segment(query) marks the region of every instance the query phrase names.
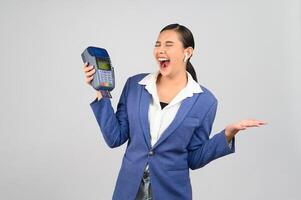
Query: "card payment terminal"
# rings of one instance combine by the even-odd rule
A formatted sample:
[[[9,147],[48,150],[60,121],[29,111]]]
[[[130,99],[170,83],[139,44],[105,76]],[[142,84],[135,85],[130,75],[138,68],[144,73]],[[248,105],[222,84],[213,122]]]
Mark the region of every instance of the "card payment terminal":
[[[114,89],[115,85],[114,69],[112,66],[110,58],[108,53],[105,49],[96,47],[89,46],[91,47],[87,47],[81,55],[82,59],[84,63],[90,63],[88,64],[95,67],[96,71],[94,75],[93,74],[93,79],[91,83],[92,87],[96,90],[100,91],[103,97],[107,98],[111,98],[110,90],[111,91]]]

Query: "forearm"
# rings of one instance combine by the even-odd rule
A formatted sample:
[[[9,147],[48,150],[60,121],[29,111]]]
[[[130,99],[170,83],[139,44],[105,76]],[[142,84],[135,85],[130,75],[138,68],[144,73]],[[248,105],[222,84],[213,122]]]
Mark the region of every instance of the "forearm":
[[[119,110],[118,115],[117,113],[115,114],[110,101],[109,99],[102,99],[99,101],[95,100],[90,104],[101,131],[104,138],[109,147],[113,148],[122,145],[128,138],[128,131],[127,118],[126,113]]]
[[[189,164],[191,169],[195,169],[200,168],[204,166],[210,162],[216,159],[235,152],[235,145],[234,138],[231,138],[233,139],[231,145],[229,146],[230,141],[228,143],[223,129],[222,131],[216,134],[211,138],[206,141],[205,143],[198,147],[194,149],[189,151]]]

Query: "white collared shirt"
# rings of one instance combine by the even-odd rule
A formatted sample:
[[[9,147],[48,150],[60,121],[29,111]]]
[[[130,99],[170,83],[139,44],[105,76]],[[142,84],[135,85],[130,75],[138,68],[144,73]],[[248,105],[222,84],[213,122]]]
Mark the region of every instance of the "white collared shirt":
[[[152,100],[149,108],[148,115],[150,129],[151,139],[151,144],[153,147],[167,127],[168,127],[175,117],[178,110],[182,102],[185,98],[192,97],[194,93],[199,93],[203,92],[200,86],[192,77],[187,71],[188,80],[186,85],[172,100],[169,104],[162,109],[160,103],[159,98],[157,92],[156,81],[158,76],[160,72],[159,71],[154,73],[149,74],[142,79],[138,84],[144,85],[147,90],[152,96]]]
[[[192,77],[188,71],[187,74],[188,80],[186,85],[172,100],[169,104],[162,109],[160,103],[159,98],[157,92],[156,81],[159,74],[159,71],[154,73],[149,74],[142,79],[138,84],[144,85],[147,90],[152,96],[152,100],[149,107],[148,116],[151,138],[151,146],[154,146],[166,128],[168,127],[175,117],[178,110],[182,102],[185,98],[192,97],[194,93],[202,93],[203,91],[200,86]],[[232,141],[228,144],[231,149],[233,139]],[[149,166],[147,163],[145,170],[148,170]]]

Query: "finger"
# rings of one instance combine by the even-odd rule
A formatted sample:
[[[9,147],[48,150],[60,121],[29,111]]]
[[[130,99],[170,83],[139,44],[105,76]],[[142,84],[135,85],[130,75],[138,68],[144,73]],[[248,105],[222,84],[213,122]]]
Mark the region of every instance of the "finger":
[[[241,121],[241,124],[245,125],[249,125],[247,126],[251,125],[253,126],[254,125],[264,125],[267,123],[265,121],[253,119],[248,119],[250,120],[245,120]]]
[[[83,71],[86,72],[91,70],[91,68],[87,66],[88,67],[83,67]]]
[[[259,125],[255,124],[249,124],[244,126],[247,128],[254,127],[259,127]]]
[[[88,84],[90,84],[93,79],[93,76],[88,78],[87,77],[86,82]]]
[[[268,123],[265,121],[260,121],[259,124],[262,125],[266,125]]]
[[[87,78],[93,75],[94,73],[95,75],[95,69],[93,69],[91,70],[87,72],[86,71],[86,76]]]
[[[84,66],[83,71],[85,72],[89,71],[95,67],[91,66]]]
[[[243,125],[247,128],[254,127],[259,127],[262,125],[258,123],[250,123],[248,124]]]
[[[257,120],[252,123],[258,126],[265,125],[267,124],[267,122],[258,120]]]
[[[87,68],[89,66],[87,62],[85,62],[83,66],[83,69]]]
[[[257,120],[248,120],[250,121],[246,121],[245,125],[248,126],[255,126],[259,125],[259,121]]]
[[[252,119],[249,120],[255,123],[262,124],[267,124],[267,122],[262,120]]]

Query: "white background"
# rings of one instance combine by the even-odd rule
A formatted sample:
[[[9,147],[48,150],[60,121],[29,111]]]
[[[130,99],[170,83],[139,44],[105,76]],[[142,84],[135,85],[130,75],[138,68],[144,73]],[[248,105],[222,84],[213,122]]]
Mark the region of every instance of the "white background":
[[[157,71],[157,67],[152,54],[153,48],[159,32],[166,24],[179,23],[188,27],[194,34],[196,47],[191,61],[197,72],[199,83],[210,89],[220,101],[212,135],[224,128],[227,124],[247,118],[256,118],[268,121],[268,126],[242,131],[236,138],[236,153],[214,161],[201,169],[191,172],[194,199],[217,200],[221,199],[242,200],[295,200],[300,199],[301,157],[300,110],[300,51],[301,3],[297,0],[255,0],[171,1],[147,0],[113,1],[16,1],[0,0],[0,54],[1,62],[0,85],[1,96],[0,105],[0,199],[7,200],[27,199],[34,200],[82,200],[111,199],[125,146],[115,149],[106,146],[89,104],[95,97],[95,91],[85,83],[80,54],[89,45],[103,47],[108,50],[116,70],[117,85],[113,93],[112,103],[116,107],[123,85],[128,77],[140,73]]]

